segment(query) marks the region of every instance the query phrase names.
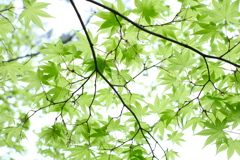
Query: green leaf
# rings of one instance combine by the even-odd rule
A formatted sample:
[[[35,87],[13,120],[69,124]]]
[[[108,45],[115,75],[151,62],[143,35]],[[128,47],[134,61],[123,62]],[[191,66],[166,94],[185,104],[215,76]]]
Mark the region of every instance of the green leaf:
[[[15,83],[17,83],[17,76],[23,75],[22,69],[23,67],[23,65],[19,63],[15,62],[10,62],[12,63],[1,63],[0,66],[0,74],[4,81],[9,80],[10,80]]]
[[[39,137],[45,141],[45,143],[52,143],[54,147],[55,146],[62,147],[64,148],[66,142],[65,139],[65,129],[63,125],[64,124],[58,123],[55,124],[49,128],[44,130],[40,133],[39,132]]]
[[[170,159],[175,160],[175,157],[179,157],[178,153],[176,152],[177,151],[171,150],[166,153],[166,158],[167,156],[169,160]]]
[[[28,71],[28,74],[21,80],[28,83],[29,83],[26,88],[27,89],[35,88],[36,92],[41,88],[42,84],[42,83],[47,84],[49,83],[45,80],[44,80],[42,71],[38,69],[37,73],[32,71]]]
[[[76,47],[81,49],[82,53],[82,55],[85,61],[89,60],[89,58],[90,58],[92,54],[91,53],[91,49],[87,39],[83,34],[76,31],[74,31],[77,36],[78,37],[80,41],[76,41],[68,43],[69,45],[73,45],[76,46]]]
[[[180,145],[181,140],[182,141],[186,141],[185,140],[181,138],[184,134],[183,133],[179,133],[176,131],[171,134],[168,134],[168,140],[170,140],[174,143],[173,144],[175,143],[179,145]]]
[[[227,136],[226,138],[227,133],[226,133],[222,130],[228,127],[228,125],[226,125],[227,120],[225,119],[222,121],[221,121],[218,119],[216,119],[215,124],[210,123],[208,122],[204,122],[205,126],[206,126],[211,129],[206,129],[196,134],[199,135],[209,136],[206,141],[204,146],[208,145],[215,141],[217,141],[216,146],[217,144],[217,148],[219,148],[222,141],[226,142],[227,140]]]
[[[69,94],[69,90],[61,87],[56,86],[58,87],[53,88],[47,92],[48,94],[52,95],[51,99],[53,99],[51,100],[55,102],[57,101],[61,101],[66,99],[69,95],[68,92]]]
[[[34,2],[30,3],[32,4],[27,5],[25,10],[20,14],[19,19],[20,20],[24,19],[25,21],[25,25],[26,29],[28,27],[30,22],[32,21],[33,23],[39,27],[44,30],[43,24],[42,23],[39,17],[52,18],[53,18],[53,17],[44,11],[40,10],[48,6],[51,3],[37,2],[32,3]]]
[[[164,98],[161,99],[157,96],[156,96],[154,101],[154,105],[149,104],[149,108],[151,109],[153,113],[160,113],[164,111],[169,101],[165,98],[163,99]]]
[[[2,134],[6,134],[7,135],[6,137],[6,141],[7,143],[11,143],[12,140],[13,142],[13,138],[16,138],[18,140],[25,138],[26,138],[26,137],[25,133],[24,133],[22,128],[20,127],[6,127],[8,128],[4,128],[0,133]]]
[[[117,7],[117,8],[121,14],[122,13],[125,11],[125,7],[122,1],[120,0],[118,0]]]
[[[240,61],[240,23],[239,0],[179,0],[175,3],[156,0],[137,0],[127,3],[122,0],[112,1],[102,0],[98,2],[89,1],[80,3],[88,13],[92,12],[89,5],[97,5],[97,11],[89,17],[84,15],[84,11],[74,8],[74,2],[68,3],[62,8],[58,2],[54,3],[57,19],[62,20],[60,27],[54,28],[52,23],[44,23],[41,18],[47,18],[51,17],[47,12],[49,4],[35,0],[24,0],[16,3],[9,1],[0,4],[0,131],[0,145],[6,152],[2,157],[14,159],[15,152],[21,153],[19,159],[24,159],[28,146],[21,142],[21,135],[25,137],[23,129],[28,129],[29,136],[35,132],[29,126],[35,127],[39,140],[35,141],[37,152],[44,158],[61,160],[70,159],[103,159],[151,160],[156,159],[177,159],[178,153],[174,144],[181,145],[183,141],[189,142],[189,137],[183,136],[183,131],[191,127],[193,132],[198,131],[195,135],[207,137],[204,146],[214,144],[218,153],[223,151],[230,158],[240,154],[238,135],[231,135],[237,132],[240,120],[240,73],[239,69]],[[64,21],[63,15],[76,22],[83,21],[85,26],[71,26]],[[64,40],[58,39],[58,34],[62,34],[62,25],[69,31],[69,39]],[[45,35],[37,30],[51,28]],[[73,35],[67,27],[77,28]],[[188,157],[192,159],[197,157]]]
[[[57,77],[58,79],[59,73],[62,69],[61,69],[60,65],[56,65],[56,64],[50,61],[47,61],[49,62],[44,65],[39,66],[39,68],[41,68],[45,78],[47,79],[54,78],[56,81]]]
[[[157,7],[159,5],[157,1],[149,1],[145,0],[139,1],[140,0],[136,0],[134,1],[137,8],[137,9],[134,10],[135,13],[140,14],[145,18],[146,22],[148,22],[149,25],[151,22],[151,18],[155,18],[159,17],[158,11],[159,13],[160,9],[159,11]]]
[[[8,39],[7,34],[12,32],[13,30],[13,26],[10,21],[9,21],[5,19],[4,20],[0,20],[0,29],[1,27],[0,34],[0,39],[1,37],[5,40],[7,40]]]
[[[227,150],[227,155],[229,160],[233,155],[235,151],[236,152],[237,152],[238,155],[240,155],[240,140],[234,140],[230,139],[228,142],[229,148]]]
[[[161,113],[163,114],[160,119],[160,121],[166,121],[166,125],[170,125],[169,124],[174,118],[176,114],[173,110],[167,109],[169,110],[167,110]]]
[[[84,146],[77,146],[73,148],[68,149],[66,150],[71,152],[71,154],[66,158],[70,158],[73,157],[79,159],[85,158],[87,159],[91,159],[92,155],[94,155],[93,151],[90,150],[87,145],[82,145]]]

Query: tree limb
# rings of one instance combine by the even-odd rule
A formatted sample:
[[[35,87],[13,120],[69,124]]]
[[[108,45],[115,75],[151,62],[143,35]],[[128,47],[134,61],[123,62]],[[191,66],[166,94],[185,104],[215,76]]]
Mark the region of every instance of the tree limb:
[[[217,59],[218,60],[223,61],[232,65],[236,67],[240,68],[240,65],[230,61],[221,57],[218,57],[205,54],[195,48],[192,47],[188,45],[175,40],[164,36],[160,34],[150,31],[142,26],[136,23],[123,15],[117,11],[102,4],[98,2],[91,0],[85,0],[87,1],[103,8],[108,10],[117,15],[121,17],[139,29],[145,32],[158,37],[166,40],[179,45],[185,48],[187,48],[191,50],[196,53],[205,58]]]

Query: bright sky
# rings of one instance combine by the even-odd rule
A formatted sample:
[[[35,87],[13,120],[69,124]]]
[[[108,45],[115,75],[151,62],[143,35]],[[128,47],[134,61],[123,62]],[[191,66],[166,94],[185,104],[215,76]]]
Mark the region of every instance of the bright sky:
[[[174,144],[173,149],[179,152],[180,158],[176,158],[176,160],[227,160],[227,156],[226,152],[222,152],[215,156],[216,152],[215,145],[208,146],[203,149],[202,148],[205,142],[206,138],[202,136],[194,136],[190,129],[184,132],[184,139],[187,141],[180,147]],[[49,27],[53,29],[54,36],[59,37],[62,33],[66,33],[72,30],[72,29],[76,30],[80,30],[81,28],[79,21],[70,3],[66,5],[66,3],[62,0],[51,1],[52,5],[49,6],[47,12],[56,18],[55,19],[43,19],[44,21],[48,20],[48,28],[45,28],[47,31]],[[29,150],[27,154],[23,156],[18,154],[12,154],[16,160],[24,159],[29,160],[42,160],[40,159],[48,160],[48,158],[44,158],[37,154],[37,150],[34,142],[36,142],[38,138],[30,133],[27,133],[28,141],[25,141],[24,144]],[[40,131],[39,127],[44,126],[44,125],[54,121],[55,114],[45,116],[44,118],[39,119],[37,114],[31,118],[32,123],[32,129],[36,129],[38,133]],[[88,18],[90,9],[91,8],[88,2],[86,2],[83,0],[75,0],[76,5],[85,20]],[[178,4],[175,0],[169,0],[167,4],[170,4],[172,9],[177,12],[180,6]],[[3,155],[8,151],[5,149],[0,149],[0,155]],[[230,160],[239,160],[240,158],[235,154]],[[170,149],[171,144],[167,145],[163,141],[162,146]],[[15,3],[21,4],[23,2],[20,0],[15,0]],[[132,2],[127,5],[129,6],[134,5],[133,0],[129,0]],[[44,31],[39,31],[38,35],[44,34]],[[233,135],[233,136],[237,138],[237,135]],[[45,0],[46,3],[50,1]]]

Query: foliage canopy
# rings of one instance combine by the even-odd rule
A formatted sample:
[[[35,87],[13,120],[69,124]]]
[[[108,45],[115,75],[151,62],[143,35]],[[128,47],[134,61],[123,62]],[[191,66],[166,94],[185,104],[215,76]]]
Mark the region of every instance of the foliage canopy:
[[[95,27],[89,27],[83,22],[82,15],[77,8],[73,0],[69,0],[66,5],[71,5],[76,14],[83,30],[74,31],[75,42],[72,38],[67,40],[59,39],[52,42],[40,43],[41,39],[36,33],[39,28],[44,30],[43,18],[54,18],[44,9],[51,4],[34,0],[23,0],[23,7],[20,13],[14,13],[19,9],[15,7],[14,1],[6,3],[0,3],[0,106],[0,146],[12,148],[17,152],[23,153],[25,148],[20,142],[28,136],[27,131],[35,124],[31,123],[33,117],[39,115],[43,116],[53,113],[55,121],[51,121],[38,132],[39,139],[36,145],[40,154],[55,159],[95,159],[104,160],[109,159],[116,160],[124,159],[135,160],[162,159],[173,160],[180,155],[174,148],[168,148],[163,142],[170,141],[174,144],[180,145],[184,141],[183,136],[186,129],[191,128],[198,135],[207,136],[205,145],[216,144],[217,153],[227,150],[227,155],[230,159],[234,153],[240,155],[240,139],[229,135],[238,131],[240,119],[240,70],[240,13],[239,0],[178,0],[181,6],[179,11],[174,11],[162,0],[134,0],[134,6],[127,6],[124,0],[118,0],[113,2],[86,0],[97,8],[97,12],[91,13],[95,20],[89,20]]]

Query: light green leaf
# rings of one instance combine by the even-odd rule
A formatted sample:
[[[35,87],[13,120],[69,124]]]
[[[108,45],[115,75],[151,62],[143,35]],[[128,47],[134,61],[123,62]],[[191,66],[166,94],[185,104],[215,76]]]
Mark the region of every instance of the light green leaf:
[[[17,76],[22,75],[23,75],[22,69],[23,71],[23,65],[19,63],[15,62],[10,62],[12,63],[1,63],[0,66],[0,75],[3,79],[5,81],[10,80],[14,82],[15,83],[17,83]]]
[[[6,40],[8,39],[7,34],[12,32],[13,30],[13,24],[11,24],[11,22],[5,19],[4,20],[0,20],[0,29],[1,27],[0,34],[0,39],[1,37]]]
[[[20,20],[24,19],[25,21],[25,25],[26,29],[28,27],[30,22],[32,21],[33,23],[39,27],[44,30],[44,28],[42,22],[39,17],[53,18],[53,17],[44,11],[40,10],[41,9],[42,9],[49,5],[50,3],[39,2],[35,2],[35,3],[28,4],[30,5],[25,7],[27,8],[20,14],[19,19]]]

